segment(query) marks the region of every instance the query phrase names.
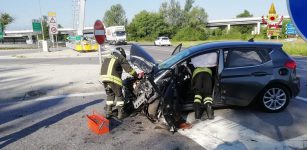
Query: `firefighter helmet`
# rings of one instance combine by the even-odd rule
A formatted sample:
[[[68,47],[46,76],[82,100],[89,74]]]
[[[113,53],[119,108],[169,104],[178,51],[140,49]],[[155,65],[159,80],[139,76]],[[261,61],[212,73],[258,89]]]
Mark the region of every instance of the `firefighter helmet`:
[[[121,47],[117,47],[116,50],[118,50],[121,54],[122,55],[126,58],[125,50]]]

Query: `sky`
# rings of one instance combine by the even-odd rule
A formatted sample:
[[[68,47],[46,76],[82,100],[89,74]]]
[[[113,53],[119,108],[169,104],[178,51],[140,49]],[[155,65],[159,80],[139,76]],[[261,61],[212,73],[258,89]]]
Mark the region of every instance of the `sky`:
[[[64,27],[73,27],[73,0],[0,0],[0,13],[6,12],[15,18],[15,21],[7,27],[7,30],[18,30],[31,29],[31,23],[32,19],[38,19],[42,15],[46,15],[50,12],[57,12],[57,22]],[[272,3],[274,3],[278,14],[283,15],[288,15],[286,0],[195,0],[194,6],[203,7],[208,14],[210,20],[235,18],[236,15],[244,11],[244,9],[250,11],[254,16],[259,17],[267,14]],[[167,0],[86,0],[85,19],[85,26],[93,26],[95,20],[103,18],[105,12],[114,4],[121,4],[125,10],[128,21],[131,21],[136,14],[143,10],[154,12],[158,12],[162,2],[169,1]],[[179,0],[182,7],[184,6],[185,0]]]

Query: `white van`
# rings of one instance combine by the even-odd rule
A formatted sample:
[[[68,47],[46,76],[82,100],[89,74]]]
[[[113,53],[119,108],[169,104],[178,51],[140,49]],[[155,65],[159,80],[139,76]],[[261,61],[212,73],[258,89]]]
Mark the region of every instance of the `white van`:
[[[111,26],[106,28],[106,39],[108,43],[116,45],[114,44],[124,44],[128,43],[125,41],[127,41],[125,28],[124,26]]]

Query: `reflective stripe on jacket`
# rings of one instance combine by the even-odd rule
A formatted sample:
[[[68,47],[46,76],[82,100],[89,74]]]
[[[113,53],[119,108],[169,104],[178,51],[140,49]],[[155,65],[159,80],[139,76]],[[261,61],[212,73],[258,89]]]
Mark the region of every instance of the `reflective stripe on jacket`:
[[[124,71],[135,77],[137,77],[137,75],[136,71],[132,68],[128,62],[125,57],[120,54],[116,53],[112,53],[112,54],[105,56],[104,57],[101,68],[100,77],[103,82],[111,82],[116,84],[120,86],[122,86],[122,82],[121,78],[123,69],[124,69]]]
[[[202,72],[206,72],[210,74],[210,76],[212,76],[212,72],[211,69],[210,69],[206,67],[197,67],[193,72],[192,78],[194,78],[198,73]]]

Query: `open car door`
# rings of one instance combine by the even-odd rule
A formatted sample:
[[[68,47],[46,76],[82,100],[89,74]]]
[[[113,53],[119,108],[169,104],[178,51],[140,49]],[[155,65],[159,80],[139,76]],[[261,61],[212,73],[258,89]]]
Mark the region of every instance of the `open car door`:
[[[182,47],[182,43],[180,43],[180,44],[176,46],[176,47],[173,51],[171,55],[171,56],[176,54],[180,52]]]

